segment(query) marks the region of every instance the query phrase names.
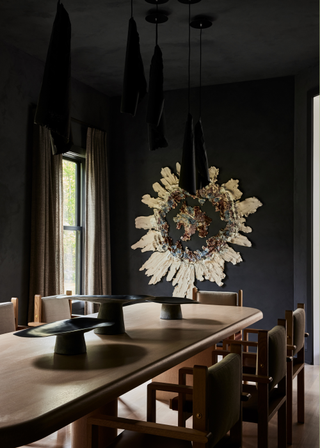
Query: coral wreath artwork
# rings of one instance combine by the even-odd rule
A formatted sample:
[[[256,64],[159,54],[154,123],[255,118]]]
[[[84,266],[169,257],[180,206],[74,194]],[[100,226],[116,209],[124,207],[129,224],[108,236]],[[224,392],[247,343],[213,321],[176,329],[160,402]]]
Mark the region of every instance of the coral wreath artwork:
[[[172,296],[192,298],[192,291],[195,281],[209,280],[222,287],[225,276],[224,269],[225,262],[230,262],[235,265],[242,261],[241,255],[232,248],[229,243],[247,247],[251,247],[251,242],[243,233],[249,233],[253,230],[244,224],[249,214],[253,214],[262,204],[257,198],[253,197],[240,201],[242,194],[238,187],[239,181],[232,179],[225,184],[219,185],[217,179],[219,170],[213,166],[209,169],[210,183],[205,188],[198,190],[196,196],[192,196],[184,190],[179,187],[179,179],[167,166],[161,170],[161,180],[162,185],[157,182],[153,185],[153,190],[159,195],[156,199],[147,194],[142,197],[142,202],[154,211],[152,215],[137,217],[135,221],[136,228],[148,231],[138,242],[131,246],[133,250],[140,248],[142,252],[153,251],[151,255],[141,268],[150,279],[149,284],[156,284],[167,274],[167,281],[172,281],[174,288]],[[208,230],[212,219],[200,208],[208,201],[212,204],[214,211],[219,213],[221,220],[225,222],[225,227],[214,236],[209,237],[201,248],[193,251],[181,243],[189,240],[197,231],[199,237],[204,238],[208,235]],[[184,233],[176,243],[170,236],[167,216],[170,211],[180,207],[179,211],[173,219],[178,229],[184,228]],[[196,199],[200,205],[192,206],[188,205],[188,199]],[[176,163],[176,169],[178,176],[180,172],[180,164]]]

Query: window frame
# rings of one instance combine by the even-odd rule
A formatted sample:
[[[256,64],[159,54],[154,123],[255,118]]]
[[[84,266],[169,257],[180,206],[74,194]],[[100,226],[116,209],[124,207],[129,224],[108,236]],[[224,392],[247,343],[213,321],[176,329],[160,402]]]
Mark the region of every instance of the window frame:
[[[76,226],[67,226],[63,225],[63,231],[79,231],[79,240],[77,240],[76,267],[76,291],[71,291],[75,294],[83,295],[84,261],[85,239],[85,166],[85,157],[71,152],[63,153],[62,159],[72,162],[76,164],[76,217],[75,215],[76,222]]]

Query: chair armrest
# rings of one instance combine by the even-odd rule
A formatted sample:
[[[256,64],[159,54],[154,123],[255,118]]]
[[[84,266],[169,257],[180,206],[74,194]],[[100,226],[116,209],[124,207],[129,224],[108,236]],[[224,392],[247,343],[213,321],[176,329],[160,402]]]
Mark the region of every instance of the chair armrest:
[[[91,425],[102,426],[112,428],[119,428],[137,432],[179,439],[201,443],[208,443],[208,438],[207,434],[201,431],[188,428],[174,426],[163,424],[129,419],[104,415],[105,414],[96,414],[95,416],[88,418],[88,424],[90,428]]]
[[[147,389],[147,422],[156,422],[156,391],[159,390],[169,392],[173,392],[186,395],[186,394],[191,395],[193,394],[193,386],[180,385],[168,383],[153,382],[148,384]]]
[[[158,390],[161,391],[172,392],[188,394],[192,394],[193,392],[193,387],[191,386],[182,385],[170,383],[153,382],[148,384],[147,389],[147,393]]]
[[[249,333],[256,334],[258,334],[260,330],[260,329],[247,328],[243,330],[243,334],[245,334],[245,335]]]
[[[229,350],[221,349],[213,349],[211,353],[214,353],[221,356],[225,356],[231,353],[230,352]],[[228,345],[232,345],[230,344],[235,342],[234,341],[230,341],[229,343],[229,341],[225,344]]]
[[[251,394],[249,393],[242,392],[241,396],[241,400],[242,402],[246,402],[249,401],[250,397],[251,399]]]
[[[178,382],[179,385],[186,385],[186,375],[193,375],[193,368],[191,367],[183,367],[179,369],[179,373]]]
[[[40,326],[46,324],[43,322],[39,322],[33,321],[35,322],[28,322],[28,327],[33,327]]]
[[[249,359],[252,358],[256,358],[257,354],[256,352],[244,352],[243,354],[243,358]]]
[[[287,350],[291,350],[291,351],[295,349],[296,349],[296,345],[291,345],[287,344]]]
[[[274,380],[272,379],[274,378],[265,376],[260,375],[248,374],[243,374],[243,381],[249,381],[259,383],[270,383]]]
[[[227,345],[231,345],[235,344],[244,346],[245,347],[258,347],[258,342],[251,341],[239,340],[233,340],[229,342],[227,342]]]
[[[193,374],[193,367],[183,367],[179,369],[179,372],[182,372],[184,374]]]

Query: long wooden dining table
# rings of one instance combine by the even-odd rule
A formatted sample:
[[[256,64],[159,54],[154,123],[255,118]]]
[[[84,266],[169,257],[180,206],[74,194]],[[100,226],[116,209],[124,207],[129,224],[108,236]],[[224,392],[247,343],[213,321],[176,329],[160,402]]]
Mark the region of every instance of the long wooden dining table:
[[[263,316],[260,310],[252,308],[194,304],[182,305],[183,320],[160,320],[160,305],[155,303],[138,303],[123,308],[126,333],[119,335],[99,335],[92,331],[85,334],[87,354],[71,356],[54,354],[55,336],[40,338],[20,338],[11,333],[0,335],[0,448],[13,448],[38,440],[70,423],[74,422],[139,385],[207,348],[228,336],[260,320]],[[76,443],[79,448],[79,438]]]

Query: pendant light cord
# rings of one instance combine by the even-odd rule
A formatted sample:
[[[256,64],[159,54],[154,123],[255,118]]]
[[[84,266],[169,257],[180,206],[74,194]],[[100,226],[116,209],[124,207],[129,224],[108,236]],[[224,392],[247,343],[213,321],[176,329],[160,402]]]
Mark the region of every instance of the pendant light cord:
[[[199,80],[199,118],[201,118],[202,102],[202,28],[200,28],[200,61]]]
[[[133,0],[131,0],[131,18],[133,18]]]
[[[156,8],[156,19],[155,17],[156,23],[156,47],[158,44],[158,3],[157,1]]]
[[[190,68],[191,50],[191,37],[190,33],[191,33],[190,27],[191,13],[191,5],[190,3],[188,4],[189,8],[189,16],[188,29],[189,27],[188,34],[188,112],[190,115]]]

